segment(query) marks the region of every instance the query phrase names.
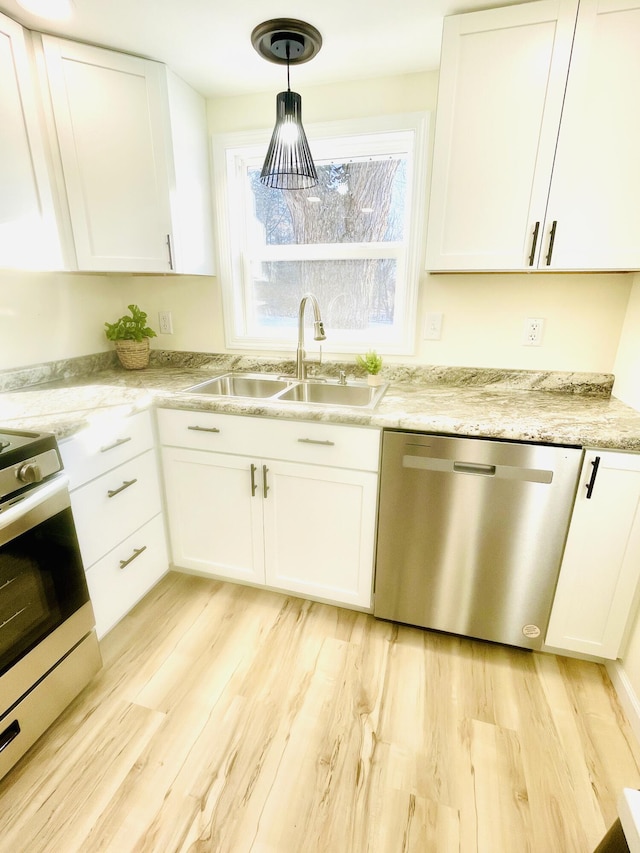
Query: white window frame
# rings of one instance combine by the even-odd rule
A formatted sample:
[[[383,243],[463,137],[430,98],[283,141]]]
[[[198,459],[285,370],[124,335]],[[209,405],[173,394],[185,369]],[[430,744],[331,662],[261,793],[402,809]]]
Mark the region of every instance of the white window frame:
[[[304,125],[315,160],[339,159],[348,145],[350,160],[381,153],[380,143],[372,145],[365,139],[357,158],[353,157],[353,137],[377,134],[393,141],[395,135],[411,134],[413,141],[407,184],[410,197],[407,221],[406,250],[393,243],[331,244],[276,246],[262,247],[262,259],[272,256],[274,260],[316,260],[348,258],[398,258],[397,275],[397,286],[395,313],[397,319],[394,339],[387,342],[374,342],[376,348],[381,354],[405,355],[414,353],[416,325],[415,321],[423,253],[426,198],[426,169],[429,114],[422,112]],[[289,351],[295,342],[289,328],[276,337],[252,336],[247,333],[250,319],[247,299],[250,263],[237,236],[248,232],[242,195],[246,190],[246,162],[263,158],[273,129],[213,136],[213,145],[216,215],[216,240],[218,248],[218,268],[221,282],[226,348],[232,350]],[[324,353],[344,353],[361,352],[369,343],[365,340],[332,340],[329,327],[323,347]]]

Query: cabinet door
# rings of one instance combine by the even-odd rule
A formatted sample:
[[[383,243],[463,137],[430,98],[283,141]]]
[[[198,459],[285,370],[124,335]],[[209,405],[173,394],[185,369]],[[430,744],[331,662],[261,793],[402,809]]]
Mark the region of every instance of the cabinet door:
[[[487,270],[520,269],[536,265],[540,253],[542,228],[568,70],[578,0],[543,0],[515,6],[445,18],[439,85],[427,245],[427,267],[436,270]],[[536,223],[539,227],[536,248],[532,251]]]
[[[226,578],[254,583],[264,583],[261,481],[257,470],[254,477],[256,489],[252,490],[251,464],[258,468],[257,462],[246,457],[177,448],[163,448],[162,453],[173,563],[177,567]]]
[[[0,267],[31,269],[53,269],[61,266],[61,260],[45,158],[28,64],[24,31],[17,23],[0,14]]]
[[[171,227],[167,156],[165,143],[166,91],[163,65],[132,56],[43,35],[42,41],[79,270],[166,272],[170,270],[169,238]]]
[[[557,221],[551,265],[555,269],[639,269],[640,265],[640,159],[637,152],[640,135],[640,8],[639,0],[581,0],[548,206],[545,241],[553,222]]]
[[[546,639],[546,646],[613,659],[618,656],[632,608],[640,575],[640,454],[627,454],[608,451],[587,451],[579,485]],[[596,460],[600,460],[590,498],[586,487],[591,481]]]
[[[371,604],[377,482],[377,474],[291,463],[267,461],[267,481],[268,489],[264,503],[265,570],[267,585],[334,602],[369,608]]]

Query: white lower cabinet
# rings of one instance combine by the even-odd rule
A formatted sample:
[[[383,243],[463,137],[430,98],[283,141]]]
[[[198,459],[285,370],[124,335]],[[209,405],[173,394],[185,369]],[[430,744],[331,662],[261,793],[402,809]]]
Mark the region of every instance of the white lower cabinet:
[[[132,416],[99,423],[59,445],[65,468],[69,476],[72,509],[96,622],[97,636],[101,637],[133,607],[168,570],[168,556],[151,414],[147,411]]]
[[[250,495],[250,462],[246,457],[177,448],[163,448],[162,457],[173,560],[176,566],[227,578],[255,583],[264,583],[264,560],[262,542],[262,507],[260,497]]]
[[[607,659],[615,659],[622,653],[627,629],[634,612],[640,575],[640,454],[588,449],[586,453],[550,619],[546,640],[547,647],[586,654]]]
[[[171,545],[175,567],[270,587],[359,608],[371,607],[376,511],[379,432],[371,429],[160,410],[159,423]],[[245,453],[216,452],[233,449],[240,434]],[[370,469],[362,471],[348,466],[354,464]],[[169,442],[188,446],[167,446]],[[252,449],[261,453],[252,457]]]
[[[309,596],[364,607],[371,605],[377,487],[377,474],[333,468],[321,468],[296,463],[274,462],[268,464],[267,480],[269,490],[264,501],[265,577],[267,585]]]

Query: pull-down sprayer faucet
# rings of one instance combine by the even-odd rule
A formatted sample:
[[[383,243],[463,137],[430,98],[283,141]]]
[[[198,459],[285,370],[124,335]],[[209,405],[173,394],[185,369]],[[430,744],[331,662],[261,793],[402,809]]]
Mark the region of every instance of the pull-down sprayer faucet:
[[[314,316],[314,340],[321,341],[326,339],[323,323],[320,312],[319,304],[316,297],[311,293],[307,293],[302,298],[300,302],[298,320],[298,339],[296,355],[296,378],[300,380],[306,379],[306,367],[304,359],[304,317],[306,304],[309,299],[312,305]]]

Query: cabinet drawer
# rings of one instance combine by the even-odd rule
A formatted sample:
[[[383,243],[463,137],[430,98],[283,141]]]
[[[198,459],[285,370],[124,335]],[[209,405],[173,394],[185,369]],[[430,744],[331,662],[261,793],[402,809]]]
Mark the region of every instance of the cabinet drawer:
[[[157,414],[159,438],[162,445],[246,455],[260,453],[254,447],[260,434],[261,424],[268,422],[264,419],[200,411],[191,411],[159,409]]]
[[[65,468],[70,480],[70,491],[128,460],[153,447],[154,442],[150,411],[145,411],[125,418],[107,419],[85,430],[67,441],[60,442],[60,450]]]
[[[168,571],[168,559],[164,527],[161,514],[151,520],[106,555],[87,571],[87,583],[96,619],[97,636],[101,637],[133,607],[155,584]]]
[[[72,507],[77,529],[78,537],[85,568],[90,566],[105,553],[140,527],[150,518],[161,511],[161,501],[155,451],[148,451],[74,491],[71,496]]]
[[[160,442],[164,445],[302,462],[363,470],[377,471],[379,464],[380,430],[376,429],[310,422],[247,417],[195,411],[158,410]]]
[[[289,461],[361,470],[377,471],[379,467],[380,431],[376,429],[299,421],[272,421],[266,421],[261,433],[261,444],[260,455]]]

